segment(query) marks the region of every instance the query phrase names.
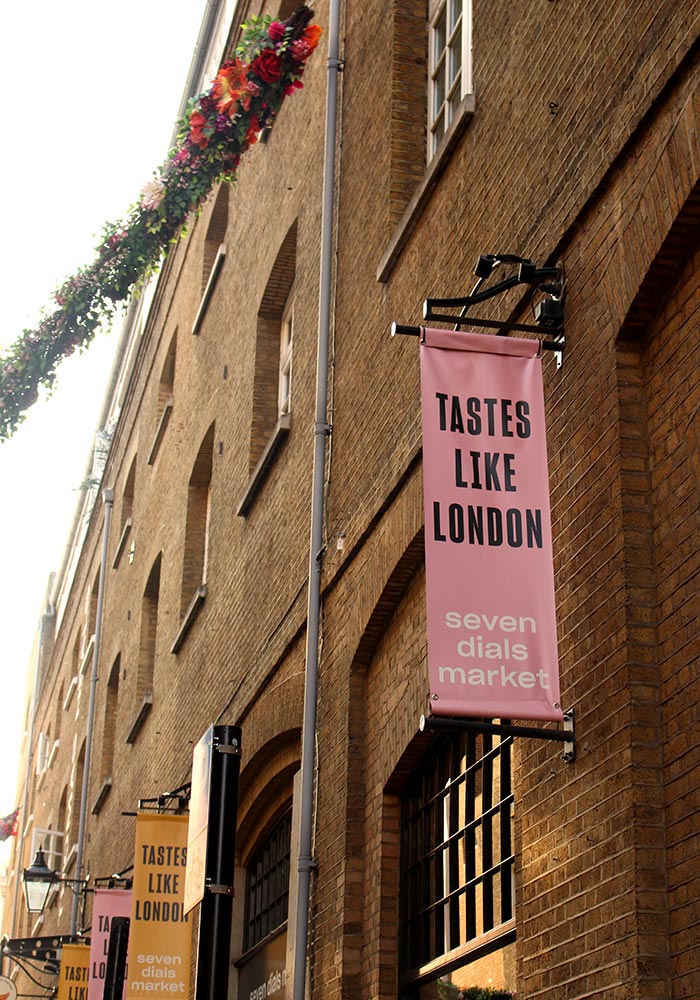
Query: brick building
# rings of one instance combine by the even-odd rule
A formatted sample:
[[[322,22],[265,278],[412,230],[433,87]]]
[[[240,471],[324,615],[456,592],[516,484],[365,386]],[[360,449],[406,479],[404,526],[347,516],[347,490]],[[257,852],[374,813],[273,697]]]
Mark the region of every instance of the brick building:
[[[663,1000],[700,996],[700,839],[698,782],[700,456],[697,8],[690,0],[489,2],[485,0],[346,0],[341,5],[341,57],[336,154],[319,678],[307,988],[311,997],[427,999],[476,985],[516,991],[519,1000],[596,998]],[[94,876],[127,870],[132,863],[136,803],[188,784],[193,746],[211,722],[241,726],[242,743],[230,997],[252,996],[245,969],[271,942],[287,953],[287,993],[290,997],[304,684],[321,236],[326,65],[319,56],[308,64],[304,92],[286,104],[270,136],[241,165],[237,187],[220,187],[167,261],[150,298],[132,309],[104,414],[111,433],[101,485],[115,492],[107,549],[84,862]],[[390,322],[419,323],[424,298],[468,293],[479,254],[500,251],[564,267],[566,348],[561,368],[552,354],[544,362],[562,701],[576,711],[578,759],[566,764],[554,744],[521,738],[418,732],[427,692],[419,379],[416,340],[389,337]],[[75,871],[91,665],[107,505],[92,492],[46,602],[33,728],[28,710],[26,753],[32,763],[20,869],[41,841],[64,876]],[[63,888],[37,920],[17,910],[12,937],[66,932],[72,894]],[[501,320],[528,321],[529,294],[513,292],[488,313]],[[239,4],[228,27],[230,41],[251,12],[286,16],[293,3]],[[316,19],[327,29],[329,3],[319,0]],[[275,899],[260,907],[256,884]]]

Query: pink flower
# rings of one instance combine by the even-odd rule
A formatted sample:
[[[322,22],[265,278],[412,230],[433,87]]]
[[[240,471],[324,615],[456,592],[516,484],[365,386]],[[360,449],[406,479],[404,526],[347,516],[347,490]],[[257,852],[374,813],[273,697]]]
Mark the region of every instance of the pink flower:
[[[310,56],[311,49],[308,43],[302,39],[296,39],[291,46],[291,54],[293,59],[298,62],[302,62]]]
[[[278,21],[273,21],[268,28],[268,35],[270,39],[276,42],[280,41],[284,38],[285,32],[285,25]]]
[[[153,179],[144,186],[141,191],[141,198],[140,203],[141,207],[147,210],[156,210],[162,202],[166,192],[160,174],[156,173]]]

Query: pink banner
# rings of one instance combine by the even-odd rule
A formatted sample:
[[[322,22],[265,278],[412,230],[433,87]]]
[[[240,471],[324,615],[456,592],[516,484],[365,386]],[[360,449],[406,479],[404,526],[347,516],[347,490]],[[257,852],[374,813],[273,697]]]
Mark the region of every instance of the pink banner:
[[[538,342],[472,333],[426,330],[421,347],[426,573],[430,707],[433,714],[461,717],[545,720],[562,720],[559,690],[553,568],[542,376]]]
[[[113,917],[129,917],[131,912],[131,890],[95,889],[94,895],[92,919],[88,991],[88,1000],[102,1000],[103,994],[111,925]]]

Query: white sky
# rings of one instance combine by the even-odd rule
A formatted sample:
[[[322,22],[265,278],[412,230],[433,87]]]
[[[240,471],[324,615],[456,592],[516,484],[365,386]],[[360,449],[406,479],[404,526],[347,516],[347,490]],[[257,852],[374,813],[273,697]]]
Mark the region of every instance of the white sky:
[[[153,171],[165,159],[206,0],[62,0],[7,0],[0,11],[0,35],[3,39],[0,81],[4,109],[0,182],[2,237],[0,244],[0,350],[13,342],[22,329],[36,324],[41,307],[50,308],[52,292],[80,266],[91,262],[103,222],[123,218]],[[12,439],[0,446],[0,817],[16,806],[17,752],[23,720],[24,677],[50,571],[58,569],[88,461],[117,336],[99,336],[85,355],[72,357],[65,365],[52,399],[38,402]],[[0,848],[0,865],[4,866],[7,851]]]

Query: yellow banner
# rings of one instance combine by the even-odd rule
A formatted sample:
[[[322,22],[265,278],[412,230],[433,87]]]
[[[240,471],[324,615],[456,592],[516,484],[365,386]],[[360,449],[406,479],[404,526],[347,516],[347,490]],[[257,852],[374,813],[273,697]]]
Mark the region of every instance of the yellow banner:
[[[137,816],[129,948],[128,977],[126,981],[124,1000],[136,1000],[148,994],[189,996],[192,934],[189,918],[184,911],[184,893],[187,850],[188,816],[140,814]]]
[[[58,987],[57,1000],[87,1000],[90,950],[89,945],[73,944],[64,944],[62,948]]]

